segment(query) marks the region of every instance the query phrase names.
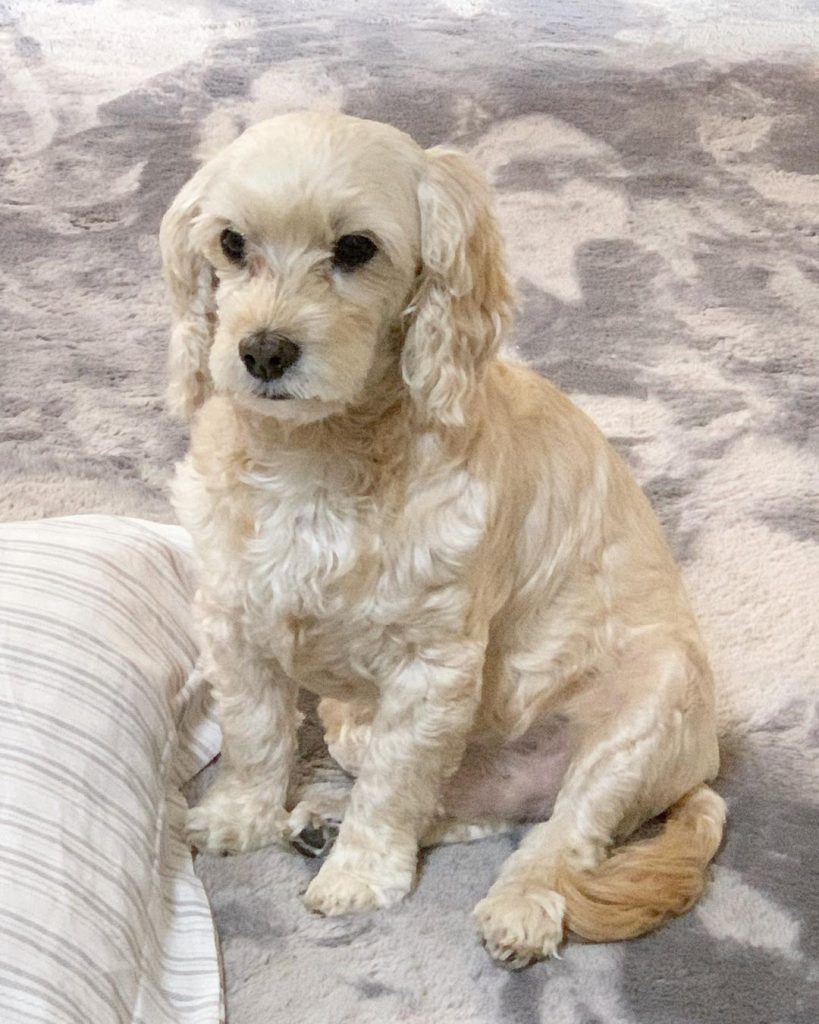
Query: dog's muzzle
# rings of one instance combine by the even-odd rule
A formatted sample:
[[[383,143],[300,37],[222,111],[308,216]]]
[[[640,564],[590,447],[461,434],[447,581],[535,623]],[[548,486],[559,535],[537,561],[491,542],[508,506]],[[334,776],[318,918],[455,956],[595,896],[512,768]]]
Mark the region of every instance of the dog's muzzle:
[[[250,375],[263,382],[279,380],[291,366],[297,362],[301,354],[300,346],[279,331],[260,330],[242,340],[239,346],[239,355],[245,367]]]

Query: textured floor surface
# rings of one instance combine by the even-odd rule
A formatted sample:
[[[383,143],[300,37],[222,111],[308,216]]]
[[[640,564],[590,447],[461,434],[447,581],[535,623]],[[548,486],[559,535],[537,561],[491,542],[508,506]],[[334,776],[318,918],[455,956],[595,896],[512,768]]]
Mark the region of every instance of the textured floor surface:
[[[655,504],[686,574],[718,674],[725,769],[717,786],[729,802],[732,824],[707,897],[694,912],[657,934],[629,944],[568,947],[562,959],[510,976],[488,963],[467,917],[511,847],[507,839],[431,852],[416,895],[390,914],[328,921],[306,915],[298,898],[314,867],[273,851],[200,863],[223,941],[231,1024],[293,1023],[534,1024],[813,1024],[819,1017],[819,786],[817,493],[819,476],[819,72],[816,3],[649,2],[580,4],[547,0],[418,0],[410,13],[386,0],[287,3],[261,0],[162,3],[157,0],[8,1],[1,4],[0,177],[0,518],[11,519],[95,510],[170,519],[165,487],[174,461],[185,449],[185,431],[162,412],[167,313],[154,240],[161,213],[195,165],[195,151],[210,152],[248,121],[296,106],[326,106],[393,122],[426,144],[450,141],[473,153],[491,175],[521,301],[518,342],[530,358],[590,412],[627,458]]]

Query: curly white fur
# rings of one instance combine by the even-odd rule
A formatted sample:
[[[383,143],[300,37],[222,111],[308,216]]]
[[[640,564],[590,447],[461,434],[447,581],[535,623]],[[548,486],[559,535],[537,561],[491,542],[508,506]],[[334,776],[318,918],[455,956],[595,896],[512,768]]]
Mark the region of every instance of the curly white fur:
[[[190,815],[189,834],[199,848],[240,850],[289,837],[298,687],[321,694],[330,747],[359,774],[335,847],[305,895],[308,907],[327,914],[389,906],[411,890],[419,842],[490,834],[513,814],[495,798],[498,765],[523,764],[531,736],[562,722],[562,769],[529,768],[526,800],[559,786],[552,816],[533,828],[475,912],[486,946],[497,959],[514,967],[555,951],[566,926],[599,939],[637,933],[693,902],[721,835],[724,807],[702,783],[718,771],[711,678],[692,612],[653,513],[623,464],[589,420],[562,393],[499,349],[510,316],[510,292],[487,188],[469,160],[454,152],[422,149],[394,128],[338,115],[297,114],[256,125],[204,166],[184,188],[163,221],[160,242],[177,315],[171,346],[171,399],[178,411],[195,413],[191,452],[176,476],[175,507],[194,538],[202,575],[197,611],[207,672],[219,702],[224,735],[222,777]],[[259,329],[274,329],[298,340],[302,356],[272,392],[248,374],[238,354],[241,340]],[[374,259],[354,270],[339,269],[332,260],[334,242],[345,233],[365,233],[378,245]],[[611,845],[679,800],[665,835],[609,854]],[[247,240],[242,264],[229,261],[218,244],[225,227]],[[482,807],[478,821],[455,822],[456,807]],[[457,791],[491,779],[482,802]]]

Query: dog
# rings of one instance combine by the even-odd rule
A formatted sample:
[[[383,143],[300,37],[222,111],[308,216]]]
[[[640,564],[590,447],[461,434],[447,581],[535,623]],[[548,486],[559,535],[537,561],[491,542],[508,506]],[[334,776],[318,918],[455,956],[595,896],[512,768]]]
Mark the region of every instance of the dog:
[[[305,808],[292,807],[300,687],[319,695],[330,752],[356,777],[335,844],[303,897],[309,910],[331,916],[392,906],[413,888],[420,844],[478,838],[527,820],[534,823],[473,913],[484,945],[498,962],[513,969],[555,954],[567,931],[596,942],[637,936],[690,907],[702,890],[725,823],[725,803],[707,784],[718,772],[713,682],[693,612],[655,516],[624,464],[587,417],[551,384],[505,350],[513,300],[488,185],[468,157],[442,147],[425,150],[392,126],[336,114],[290,113],[251,127],[193,174],[161,221],[160,245],[175,312],[170,348],[170,404],[193,422],[190,452],[177,470],[173,491],[178,516],[193,536],[200,582],[195,604],[204,667],[218,704],[224,739],[220,776],[188,818],[188,839],[199,850],[235,852],[292,840]],[[625,843],[643,823],[668,811],[663,829],[652,837]]]

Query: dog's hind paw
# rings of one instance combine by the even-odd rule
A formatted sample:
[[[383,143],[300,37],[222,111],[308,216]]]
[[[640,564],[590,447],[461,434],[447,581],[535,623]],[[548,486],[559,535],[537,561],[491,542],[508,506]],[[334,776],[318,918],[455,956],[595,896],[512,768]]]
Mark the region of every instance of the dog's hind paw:
[[[291,846],[300,853],[309,858],[318,858],[327,856],[334,843],[338,833],[338,826],[323,822],[318,826],[308,825],[295,832],[291,833],[290,840]]]
[[[474,914],[485,948],[499,966],[514,970],[523,968],[538,960],[556,955],[563,938],[565,902],[562,896],[556,892],[548,890],[543,892],[533,893],[506,891],[492,892],[475,907]]]
[[[324,857],[329,853],[335,841],[349,801],[349,789],[323,786],[314,784],[306,788],[300,801],[289,815],[287,827],[291,845],[299,852],[308,857]]]

